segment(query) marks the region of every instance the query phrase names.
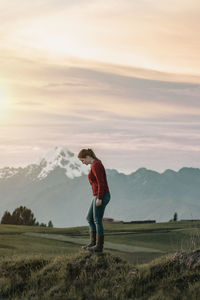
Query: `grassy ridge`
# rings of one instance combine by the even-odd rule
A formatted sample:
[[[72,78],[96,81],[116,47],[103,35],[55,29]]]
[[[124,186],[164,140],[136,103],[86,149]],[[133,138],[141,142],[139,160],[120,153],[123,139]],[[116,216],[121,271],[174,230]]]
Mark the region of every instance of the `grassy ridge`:
[[[136,267],[123,260],[119,257],[108,253],[98,254],[80,253],[80,252],[75,255],[62,255],[51,258],[47,258],[43,255],[40,256],[12,257],[0,260],[0,299],[31,299],[36,300],[40,299],[91,300],[105,300],[109,299],[123,300],[140,299],[144,300],[179,299],[183,300],[192,299],[199,299],[200,293],[200,264],[195,268],[189,268],[178,260],[174,255],[165,256],[145,265],[141,265]]]
[[[74,237],[83,237],[88,238],[88,227],[64,228],[46,228],[26,226],[0,225],[0,299],[31,300],[42,299],[72,299],[102,300],[106,299],[126,300],[137,299],[143,300],[200,299],[200,253],[199,262],[192,269],[175,257],[173,252],[197,250],[200,246],[200,222],[179,222],[175,223],[139,224],[125,224],[105,225],[105,240],[121,244],[161,249],[165,253],[129,253],[107,250],[102,254],[93,255],[80,250],[80,245],[73,243],[28,236],[23,235],[27,232],[58,234]]]

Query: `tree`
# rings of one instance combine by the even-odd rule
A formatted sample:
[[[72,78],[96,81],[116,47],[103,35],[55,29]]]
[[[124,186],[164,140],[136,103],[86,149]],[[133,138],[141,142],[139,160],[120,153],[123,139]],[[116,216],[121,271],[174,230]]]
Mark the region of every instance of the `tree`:
[[[5,211],[3,216],[1,220],[1,224],[13,224],[10,222],[12,222],[11,218],[12,220],[12,217],[9,211]]]
[[[53,228],[53,224],[51,220],[48,222],[48,227],[49,227]]]
[[[46,224],[42,222],[42,224],[41,222],[39,226],[44,227],[46,227]]]
[[[15,209],[11,216],[10,212],[6,211],[3,216],[1,222],[3,224],[23,225],[28,225],[32,226],[36,225],[36,220],[32,211],[24,206],[25,207],[21,206],[20,207]]]
[[[25,207],[21,206],[20,207],[15,209],[12,215],[13,224],[20,225],[27,225],[34,226],[36,222],[36,219],[34,218],[34,214],[32,213],[30,209],[29,209],[24,206]]]
[[[176,211],[174,214],[173,221],[176,222],[178,220],[178,216]]]

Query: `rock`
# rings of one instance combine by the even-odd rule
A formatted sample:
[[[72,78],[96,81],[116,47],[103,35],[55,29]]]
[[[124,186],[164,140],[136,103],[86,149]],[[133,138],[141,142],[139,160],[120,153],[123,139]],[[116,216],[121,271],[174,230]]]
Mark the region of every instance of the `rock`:
[[[199,268],[200,268],[200,250],[196,250],[198,251],[190,252],[192,253],[182,252],[176,253],[172,259],[173,262],[178,262],[179,264],[184,266],[188,268],[193,270]]]

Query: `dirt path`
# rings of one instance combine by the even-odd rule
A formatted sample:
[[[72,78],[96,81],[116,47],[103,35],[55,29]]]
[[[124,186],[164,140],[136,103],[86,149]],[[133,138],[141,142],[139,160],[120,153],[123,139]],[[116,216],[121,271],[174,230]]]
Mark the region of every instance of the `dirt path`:
[[[123,244],[121,244],[113,243],[105,241],[104,246],[105,249],[117,250],[119,251],[131,253],[136,252],[142,252],[161,253],[165,253],[162,251],[157,249],[144,247],[140,247]],[[73,237],[64,235],[56,234],[46,234],[39,233],[27,232],[23,234],[26,235],[36,237],[40,237],[44,238],[51,239],[73,243],[83,245],[88,243],[89,241],[89,239],[82,238],[78,237]]]

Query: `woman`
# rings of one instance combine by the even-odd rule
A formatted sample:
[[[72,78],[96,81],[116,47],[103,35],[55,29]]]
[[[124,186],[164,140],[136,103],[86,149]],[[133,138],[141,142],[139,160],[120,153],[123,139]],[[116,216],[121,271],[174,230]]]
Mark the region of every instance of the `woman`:
[[[93,252],[103,252],[104,237],[104,233],[103,222],[102,223],[105,208],[109,201],[111,197],[108,185],[107,180],[105,169],[101,161],[96,156],[92,149],[82,149],[78,155],[79,160],[85,165],[91,164],[91,168],[88,177],[90,183],[92,187],[93,195],[93,199],[87,215],[87,220],[89,224],[90,234],[90,243],[87,245],[81,248],[86,249]]]

